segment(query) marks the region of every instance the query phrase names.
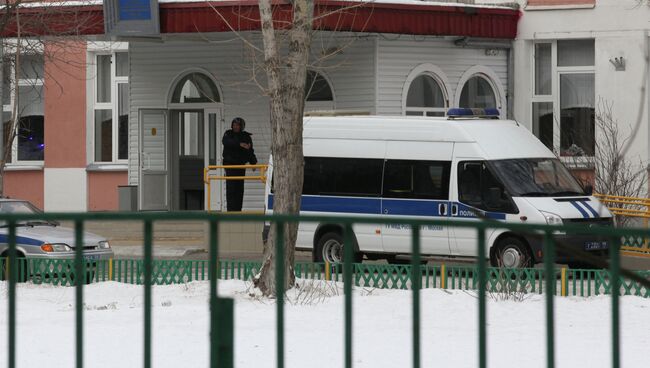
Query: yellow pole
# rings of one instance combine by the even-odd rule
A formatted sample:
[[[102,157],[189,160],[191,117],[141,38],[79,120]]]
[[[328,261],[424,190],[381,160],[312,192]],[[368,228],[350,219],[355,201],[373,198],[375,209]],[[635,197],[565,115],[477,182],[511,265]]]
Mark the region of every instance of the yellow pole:
[[[211,182],[208,177],[207,184],[207,208],[208,212],[211,212]]]
[[[566,267],[563,267],[561,270],[561,296],[567,296],[566,283],[566,271],[567,271]]]
[[[325,279],[326,281],[330,281],[331,279],[331,272],[330,263],[327,261],[325,261]]]
[[[113,281],[113,260],[111,257],[109,260],[109,271],[108,269],[109,275],[109,281]]]
[[[444,262],[441,266],[441,288],[444,289],[446,288],[446,270]]]

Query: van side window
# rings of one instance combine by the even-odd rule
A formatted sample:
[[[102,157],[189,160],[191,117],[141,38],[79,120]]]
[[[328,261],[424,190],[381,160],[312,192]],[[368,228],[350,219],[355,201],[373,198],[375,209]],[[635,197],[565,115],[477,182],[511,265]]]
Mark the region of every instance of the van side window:
[[[458,164],[458,190],[460,202],[485,211],[512,213],[519,213],[510,196],[499,179],[495,177],[484,161],[463,161]]]
[[[379,159],[337,158],[309,157],[305,157],[305,162],[303,192],[304,195],[320,195],[343,196],[370,197],[379,197],[381,192],[381,184],[383,160]]]
[[[449,178],[451,163],[442,161],[389,160],[387,160],[385,166],[383,192],[383,198],[405,198],[428,199],[438,199],[447,200],[449,192]]]

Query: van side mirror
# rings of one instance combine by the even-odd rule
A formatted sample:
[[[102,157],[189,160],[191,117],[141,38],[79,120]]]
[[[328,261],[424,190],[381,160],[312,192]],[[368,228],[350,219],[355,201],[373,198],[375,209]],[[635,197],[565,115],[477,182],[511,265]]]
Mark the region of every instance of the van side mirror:
[[[584,188],[585,194],[591,196],[593,193],[593,186],[591,184],[587,184]]]

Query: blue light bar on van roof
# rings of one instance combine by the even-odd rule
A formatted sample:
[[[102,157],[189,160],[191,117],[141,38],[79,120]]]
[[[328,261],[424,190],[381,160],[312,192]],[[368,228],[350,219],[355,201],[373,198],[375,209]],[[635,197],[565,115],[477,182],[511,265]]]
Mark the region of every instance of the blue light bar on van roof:
[[[480,108],[450,108],[447,113],[447,116],[453,118],[458,117],[462,117],[469,118],[473,117],[477,118],[481,117],[492,118],[499,118],[500,114],[499,110],[495,108],[488,108],[484,109]]]

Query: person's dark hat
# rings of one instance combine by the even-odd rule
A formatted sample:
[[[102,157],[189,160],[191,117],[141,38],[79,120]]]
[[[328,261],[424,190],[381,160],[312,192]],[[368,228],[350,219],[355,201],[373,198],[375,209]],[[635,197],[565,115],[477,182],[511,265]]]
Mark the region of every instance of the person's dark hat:
[[[231,129],[233,124],[234,125],[236,123],[240,124],[242,132],[245,128],[245,121],[243,118],[239,117],[236,117],[232,120],[231,125]]]

